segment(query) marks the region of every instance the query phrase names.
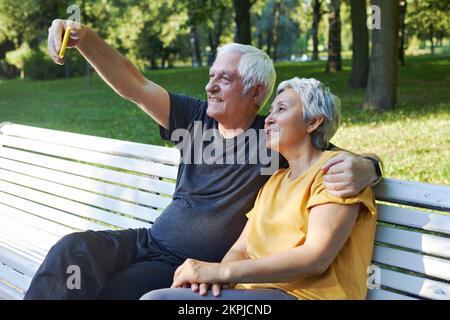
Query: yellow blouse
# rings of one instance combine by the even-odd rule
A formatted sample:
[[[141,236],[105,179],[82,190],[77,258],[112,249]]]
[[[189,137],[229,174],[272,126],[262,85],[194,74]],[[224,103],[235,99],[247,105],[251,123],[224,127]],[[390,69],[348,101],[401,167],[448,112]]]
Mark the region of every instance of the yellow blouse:
[[[234,288],[239,289],[278,288],[300,299],[365,299],[367,292],[367,269],[371,262],[376,226],[376,206],[373,194],[369,187],[353,197],[343,198],[331,196],[322,185],[323,173],[320,169],[323,164],[338,153],[334,151],[325,151],[320,158],[311,168],[294,180],[289,180],[290,169],[280,169],[271,177],[259,193],[253,209],[246,215],[249,219],[249,233],[247,247],[249,257],[253,259],[289,250],[304,244],[307,234],[308,219],[311,207],[327,203],[350,204],[361,203],[359,215],[348,240],[326,272],[318,276],[303,278],[287,283],[239,284]]]

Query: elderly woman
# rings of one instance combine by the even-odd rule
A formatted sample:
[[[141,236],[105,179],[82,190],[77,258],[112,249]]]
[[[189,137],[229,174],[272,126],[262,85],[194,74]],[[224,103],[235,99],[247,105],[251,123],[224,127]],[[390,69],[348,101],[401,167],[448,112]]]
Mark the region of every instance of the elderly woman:
[[[144,295],[142,299],[307,299],[364,299],[367,293],[366,272],[371,260],[376,226],[376,207],[371,189],[367,188],[355,196],[348,198],[335,197],[328,193],[322,184],[323,173],[320,168],[329,159],[339,152],[333,151],[324,151],[338,127],[340,118],[340,101],[318,80],[293,78],[280,84],[269,114],[265,121],[267,147],[280,153],[289,161],[289,168],[278,170],[268,181],[259,193],[253,209],[247,215],[248,221],[241,235],[220,263],[212,263],[189,259],[176,270],[172,288],[152,291]]]

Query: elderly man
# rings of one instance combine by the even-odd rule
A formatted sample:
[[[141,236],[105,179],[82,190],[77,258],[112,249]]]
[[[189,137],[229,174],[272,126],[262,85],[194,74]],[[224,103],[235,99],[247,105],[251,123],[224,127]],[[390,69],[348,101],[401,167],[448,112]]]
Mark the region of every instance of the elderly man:
[[[178,144],[184,159],[180,165],[173,200],[150,229],[131,229],[119,231],[90,231],[71,234],[64,237],[52,247],[33,279],[25,299],[137,299],[150,290],[171,287],[174,271],[188,257],[208,261],[219,261],[239,236],[246,222],[245,214],[252,208],[258,192],[270,176],[262,174],[262,170],[268,163],[222,161],[238,144],[239,137],[249,131],[263,129],[265,117],[258,115],[258,111],[270,98],[275,82],[275,72],[272,61],[264,52],[253,47],[234,44],[222,48],[210,71],[210,79],[206,87],[208,101],[169,92],[146,78],[124,57],[85,25],[71,32],[68,47],[74,47],[85,57],[103,79],[122,97],[134,102],[160,125],[161,138],[177,142],[174,133],[181,129],[194,134]],[[337,157],[325,164],[327,189],[342,196],[356,194],[364,187],[380,179],[372,160],[348,154]],[[60,65],[64,63],[57,55],[61,45],[61,35],[69,22],[55,19],[49,29],[48,50],[53,60]],[[219,161],[184,161],[196,157],[196,148],[186,146],[199,145],[202,152],[212,144],[226,146],[215,150],[214,158]],[[81,271],[81,289],[69,289],[66,284],[68,276],[66,272],[70,265],[77,265]],[[203,130],[214,130],[212,142],[196,143],[195,123],[200,123]],[[251,158],[255,148],[244,144],[244,160]],[[258,139],[256,149],[265,149],[264,139]],[[279,166],[286,166],[287,162],[280,158]],[[277,156],[272,155],[270,160],[277,160]]]

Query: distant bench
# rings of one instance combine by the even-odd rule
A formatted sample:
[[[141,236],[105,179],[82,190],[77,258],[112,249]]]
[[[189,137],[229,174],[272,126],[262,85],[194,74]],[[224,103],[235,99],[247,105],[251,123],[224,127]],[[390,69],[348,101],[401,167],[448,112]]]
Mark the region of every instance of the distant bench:
[[[163,147],[19,125],[4,122],[0,127],[0,299],[21,299],[28,288],[32,277],[51,246],[66,234],[87,229],[93,230],[149,227],[171,200],[174,191],[180,153],[174,148]],[[450,187],[390,179],[385,179],[383,183],[374,190],[379,201],[379,219],[371,278],[380,280],[381,288],[369,290],[368,299],[450,299]]]

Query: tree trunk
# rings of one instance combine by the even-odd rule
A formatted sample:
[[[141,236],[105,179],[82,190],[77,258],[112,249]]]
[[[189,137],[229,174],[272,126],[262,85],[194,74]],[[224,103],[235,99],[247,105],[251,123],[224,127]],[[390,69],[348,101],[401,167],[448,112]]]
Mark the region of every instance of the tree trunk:
[[[153,55],[150,59],[150,68],[153,69],[157,69],[157,64],[155,56]]]
[[[85,86],[87,90],[90,90],[92,88],[91,71],[91,66],[89,62],[87,60],[85,65],[86,77],[86,82]]]
[[[313,0],[313,23],[312,27],[313,47],[312,60],[317,60],[319,59],[318,40],[318,29],[321,16],[321,1],[319,0]]]
[[[219,15],[215,22],[213,29],[208,28],[208,38],[211,50],[210,51],[208,57],[208,65],[211,65],[210,66],[214,63],[217,53],[217,49],[220,43],[220,38],[222,34],[223,30],[223,22],[225,14],[225,7],[221,7],[219,11]]]
[[[266,41],[267,46],[266,53],[270,56],[271,56],[272,50],[273,31],[273,27],[270,27],[267,33],[267,43]]]
[[[370,108],[385,109],[392,109],[396,103],[396,95],[398,64],[398,38],[399,24],[399,1],[372,0],[372,4],[380,6],[381,28],[372,30],[372,44],[368,85],[366,106]]]
[[[192,52],[192,66],[194,67],[198,67],[202,65],[200,48],[198,35],[197,32],[195,24],[192,23],[190,26],[190,40]]]
[[[335,73],[341,71],[341,32],[340,9],[340,0],[331,0],[328,2],[329,10],[329,32],[328,55],[328,59],[326,67],[326,72]]]
[[[431,45],[431,53],[433,56],[435,52],[434,47],[434,40],[433,42],[434,34],[434,28],[433,24],[430,24],[430,28],[429,33]]]
[[[366,0],[350,0],[351,8],[352,39],[352,68],[349,82],[349,86],[355,88],[364,88],[367,86],[367,82],[369,67],[369,46],[368,29],[366,24],[367,20]]]
[[[257,47],[260,49],[262,49],[263,43],[263,34],[261,28],[258,28],[258,34]],[[257,21],[257,24],[260,25],[261,17],[261,15],[257,15],[256,17]]]
[[[238,43],[245,44],[251,44],[251,31],[250,16],[251,0],[233,0],[234,7],[235,11],[235,20],[236,30],[234,42]]]
[[[405,19],[407,7],[407,1],[405,0],[400,0],[400,5],[399,10],[400,10],[399,31],[399,61],[402,66],[406,65],[405,64]]]
[[[274,16],[273,37],[273,52],[272,57],[273,61],[277,61],[278,59],[277,51],[278,47],[279,31],[279,27],[281,12],[282,0],[277,0],[275,1],[274,10]]]
[[[64,62],[64,69],[65,79],[68,79],[70,76],[70,58],[69,60],[67,56]]]

